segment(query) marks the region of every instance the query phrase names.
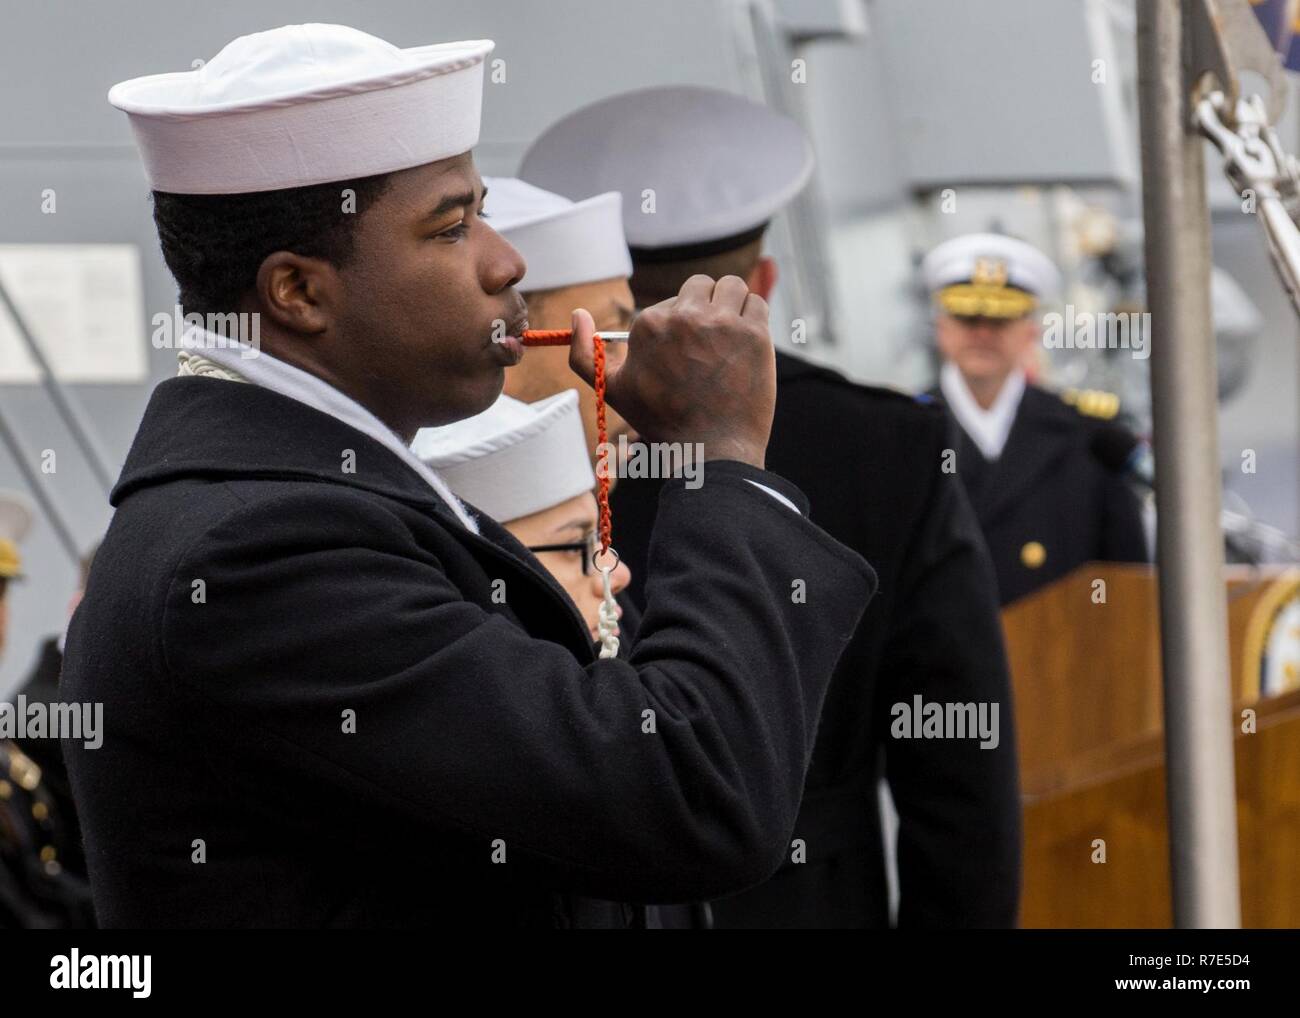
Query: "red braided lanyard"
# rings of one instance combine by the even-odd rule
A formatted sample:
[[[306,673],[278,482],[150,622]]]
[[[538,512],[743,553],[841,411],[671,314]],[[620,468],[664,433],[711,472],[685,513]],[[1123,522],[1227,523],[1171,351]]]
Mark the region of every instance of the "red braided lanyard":
[[[609,474],[605,390],[605,343],[597,333],[594,337],[594,387],[596,398],[598,441],[598,482],[599,534],[601,545],[601,554],[607,553],[611,545],[612,523],[609,501],[610,478]],[[526,330],[522,339],[524,346],[569,346],[573,332],[567,329],[557,330]]]

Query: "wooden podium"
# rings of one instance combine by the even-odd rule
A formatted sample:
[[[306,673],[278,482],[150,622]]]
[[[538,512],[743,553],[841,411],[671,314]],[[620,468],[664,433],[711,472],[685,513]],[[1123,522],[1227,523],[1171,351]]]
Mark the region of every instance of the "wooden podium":
[[[1171,925],[1157,585],[1153,567],[1091,563],[1004,610],[1003,619],[1013,680],[1025,828],[1022,927],[1167,927]],[[1266,652],[1279,656],[1278,625],[1293,631],[1300,594],[1300,572],[1278,568],[1229,567],[1227,574],[1233,714],[1223,721],[1234,732],[1243,926],[1300,928],[1300,687],[1261,697],[1261,662]],[[1293,677],[1300,664],[1286,660],[1281,673]]]

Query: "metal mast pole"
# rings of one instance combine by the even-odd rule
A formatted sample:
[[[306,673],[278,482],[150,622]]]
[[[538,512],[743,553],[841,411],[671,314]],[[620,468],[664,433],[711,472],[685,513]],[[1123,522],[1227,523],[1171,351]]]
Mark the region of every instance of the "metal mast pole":
[[[1151,370],[1154,450],[1158,477],[1158,555],[1171,868],[1175,926],[1236,928],[1240,923],[1235,793],[1222,536],[1219,523],[1221,497],[1215,355],[1210,306],[1209,216],[1205,190],[1202,137],[1195,131],[1191,115],[1191,84],[1185,71],[1192,4],[1173,0],[1145,0],[1138,4],[1138,68],[1147,282],[1153,334]]]

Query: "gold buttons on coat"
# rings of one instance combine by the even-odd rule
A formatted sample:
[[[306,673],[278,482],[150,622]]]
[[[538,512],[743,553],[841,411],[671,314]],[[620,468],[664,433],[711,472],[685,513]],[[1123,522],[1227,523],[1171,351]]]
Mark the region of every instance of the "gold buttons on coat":
[[[1046,551],[1043,545],[1036,541],[1030,541],[1022,547],[1020,555],[1022,563],[1030,569],[1036,569],[1042,566],[1046,559]]]

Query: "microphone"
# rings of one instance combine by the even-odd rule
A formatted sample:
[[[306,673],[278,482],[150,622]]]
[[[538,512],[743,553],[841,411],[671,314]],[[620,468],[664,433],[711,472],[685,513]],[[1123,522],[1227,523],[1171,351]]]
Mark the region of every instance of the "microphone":
[[[1262,562],[1295,562],[1300,560],[1300,544],[1283,531],[1256,520],[1242,501],[1242,510],[1221,508],[1220,523],[1229,560],[1256,565]],[[1112,424],[1099,424],[1091,440],[1090,450],[1103,466],[1148,492],[1155,492],[1154,459],[1150,445],[1122,427]],[[1225,491],[1225,497],[1232,498],[1231,493]],[[1148,542],[1153,536],[1148,532]]]
[[[1090,441],[1090,451],[1102,465],[1112,472],[1122,475],[1146,489],[1151,490],[1155,489],[1154,460],[1149,444],[1124,428],[1113,424],[1098,424]]]

